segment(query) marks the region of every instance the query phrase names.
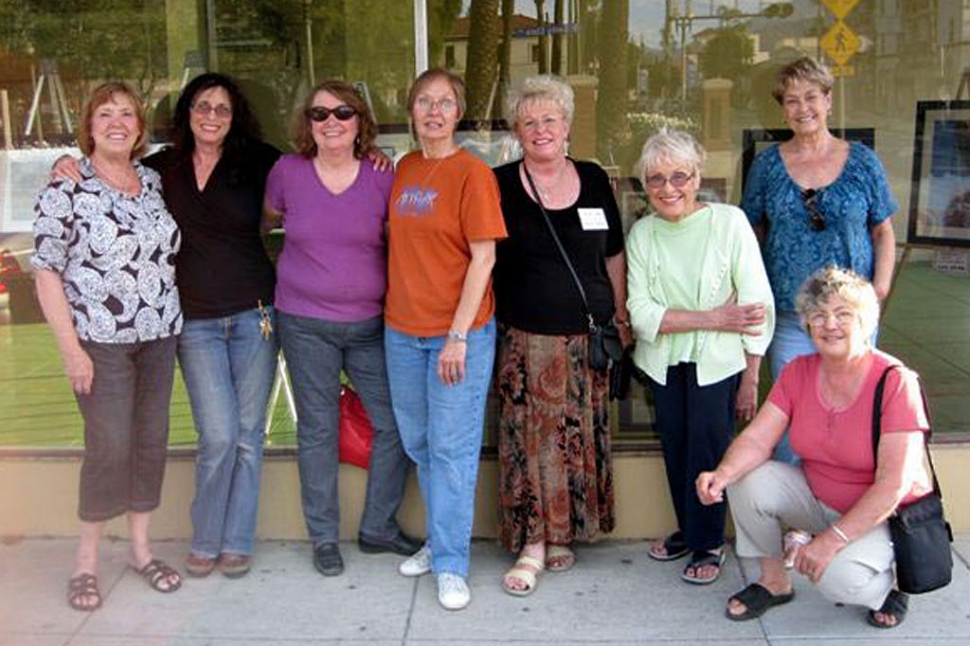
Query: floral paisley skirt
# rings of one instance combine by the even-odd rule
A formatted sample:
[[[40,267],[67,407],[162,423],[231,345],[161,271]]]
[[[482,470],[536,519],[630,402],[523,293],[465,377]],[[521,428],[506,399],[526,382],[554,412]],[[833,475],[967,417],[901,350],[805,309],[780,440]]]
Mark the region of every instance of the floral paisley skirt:
[[[587,335],[556,336],[532,334],[508,327],[500,337],[499,362],[500,415],[498,445],[499,465],[499,522],[500,540],[506,549],[517,552],[526,544],[538,542],[565,545],[575,540],[587,540],[614,528],[614,494],[608,418],[608,375],[588,368]]]

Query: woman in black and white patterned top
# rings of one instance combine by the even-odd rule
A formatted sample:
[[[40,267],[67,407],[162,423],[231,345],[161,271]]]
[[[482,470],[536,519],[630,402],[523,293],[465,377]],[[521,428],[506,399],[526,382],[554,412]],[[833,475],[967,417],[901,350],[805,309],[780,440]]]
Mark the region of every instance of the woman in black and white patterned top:
[[[181,586],[180,574],[152,555],[148,535],[151,511],[158,507],[167,451],[169,405],[173,383],[176,340],[183,322],[175,280],[174,257],[180,247],[180,232],[162,200],[159,174],[134,160],[144,151],[146,140],[145,119],[139,100],[131,88],[121,83],[106,83],[95,90],[82,115],[78,140],[85,157],[81,164],[82,181],[54,180],[39,196],[36,205],[34,270],[38,297],[57,342],[65,368],[85,423],[85,450],[80,482],[79,515],[81,520],[80,543],[68,589],[68,602],[76,610],[91,611],[100,607],[102,601],[97,582],[98,541],[106,521],[126,513],[131,544],[130,565],[158,592],[172,592]]]

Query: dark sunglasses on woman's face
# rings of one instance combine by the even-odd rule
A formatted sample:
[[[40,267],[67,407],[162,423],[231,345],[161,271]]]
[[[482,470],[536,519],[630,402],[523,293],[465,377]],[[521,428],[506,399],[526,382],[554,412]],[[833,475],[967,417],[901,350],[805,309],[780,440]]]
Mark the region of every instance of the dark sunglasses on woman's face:
[[[809,216],[811,229],[817,232],[824,231],[826,227],[826,221],[824,216],[818,209],[818,200],[820,193],[815,189],[802,190],[802,197],[804,206]]]
[[[346,121],[352,119],[357,113],[356,109],[346,104],[342,104],[332,109],[320,106],[315,106],[306,110],[306,117],[315,122],[325,122],[332,114],[340,121]]]

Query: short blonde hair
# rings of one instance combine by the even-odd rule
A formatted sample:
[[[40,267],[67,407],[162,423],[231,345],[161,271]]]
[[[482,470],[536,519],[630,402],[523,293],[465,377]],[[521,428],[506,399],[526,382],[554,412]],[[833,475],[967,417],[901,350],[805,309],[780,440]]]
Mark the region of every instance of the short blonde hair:
[[[706,158],[706,152],[699,142],[691,135],[685,131],[668,129],[665,127],[645,141],[637,166],[639,170],[639,176],[644,180],[649,170],[665,162],[677,165],[682,164],[688,167],[695,173],[700,174]]]
[[[828,67],[812,58],[807,56],[798,59],[781,68],[778,72],[775,84],[772,90],[772,96],[779,104],[783,104],[785,91],[793,84],[800,81],[818,85],[825,94],[829,94],[834,84],[834,78]]]
[[[878,325],[880,310],[878,298],[870,282],[853,271],[833,266],[829,266],[813,273],[801,286],[795,298],[795,309],[803,326],[807,329],[810,316],[821,309],[822,305],[834,296],[842,299],[856,310],[863,333],[868,342]]]
[[[507,119],[514,126],[527,105],[534,102],[547,101],[552,103],[562,110],[567,124],[571,124],[575,111],[575,103],[574,92],[571,86],[558,76],[545,74],[526,78],[519,89],[512,93],[507,101],[506,110]]]
[[[77,139],[80,150],[86,156],[90,156],[95,151],[95,143],[91,132],[93,115],[97,109],[103,105],[112,101],[118,95],[126,97],[131,103],[135,110],[139,129],[139,135],[131,152],[131,159],[137,158],[144,154],[147,148],[149,136],[146,127],[146,121],[144,105],[131,86],[123,82],[106,82],[95,88],[84,106],[78,126]]]

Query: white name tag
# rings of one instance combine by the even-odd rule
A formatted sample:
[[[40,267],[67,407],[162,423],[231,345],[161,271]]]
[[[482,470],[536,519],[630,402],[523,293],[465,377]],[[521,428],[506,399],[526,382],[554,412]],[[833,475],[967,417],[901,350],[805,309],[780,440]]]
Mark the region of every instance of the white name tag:
[[[593,231],[608,230],[609,226],[603,209],[599,208],[578,208],[578,212],[582,227],[584,231]]]

